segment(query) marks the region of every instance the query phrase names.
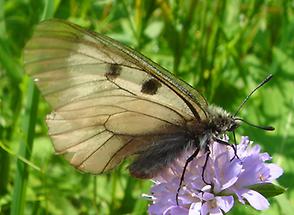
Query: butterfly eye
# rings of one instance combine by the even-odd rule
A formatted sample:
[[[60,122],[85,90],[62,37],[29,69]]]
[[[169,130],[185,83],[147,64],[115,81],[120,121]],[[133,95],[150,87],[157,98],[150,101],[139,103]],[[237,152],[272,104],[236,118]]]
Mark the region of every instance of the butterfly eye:
[[[228,131],[232,132],[233,131],[239,127],[240,125],[236,120],[232,118],[232,123],[231,123],[229,128]]]

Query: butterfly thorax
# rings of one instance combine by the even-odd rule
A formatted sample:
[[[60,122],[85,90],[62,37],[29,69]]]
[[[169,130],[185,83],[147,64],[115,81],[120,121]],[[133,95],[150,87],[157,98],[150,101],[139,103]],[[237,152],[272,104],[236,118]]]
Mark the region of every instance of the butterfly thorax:
[[[206,129],[210,130],[214,133],[219,135],[224,133],[228,131],[232,131],[239,126],[239,125],[234,118],[232,114],[229,113],[220,107],[212,105],[208,106],[208,114],[207,127]]]
[[[239,125],[234,118],[233,115],[224,110],[220,107],[215,106],[213,105],[209,105],[207,111],[207,118],[194,126],[194,136],[196,140],[196,144],[202,148],[202,149],[206,148],[209,143],[214,141],[218,138],[219,138],[228,131],[232,131],[238,127]]]

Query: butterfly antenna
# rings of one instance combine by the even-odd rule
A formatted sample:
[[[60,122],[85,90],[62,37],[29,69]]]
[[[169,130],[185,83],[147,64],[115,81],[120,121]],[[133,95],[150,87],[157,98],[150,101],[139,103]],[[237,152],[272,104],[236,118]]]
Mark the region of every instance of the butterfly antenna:
[[[275,129],[274,127],[270,126],[261,126],[253,124],[243,119],[239,118],[235,118],[233,119],[238,120],[244,122],[244,123],[256,128],[257,128],[268,131],[274,131]]]
[[[265,78],[250,94],[245,98],[235,113],[234,116],[236,116],[240,111],[244,105],[255,91],[271,80],[271,78],[274,76],[271,74]],[[247,124],[249,124],[248,122]],[[255,125],[254,127],[256,127]]]

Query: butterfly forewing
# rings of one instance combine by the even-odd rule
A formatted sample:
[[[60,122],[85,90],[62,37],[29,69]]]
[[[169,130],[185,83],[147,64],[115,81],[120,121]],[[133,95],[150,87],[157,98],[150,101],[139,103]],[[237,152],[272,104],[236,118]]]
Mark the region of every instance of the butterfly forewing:
[[[159,143],[164,143],[171,139],[177,134],[184,137],[189,122],[196,120],[203,120],[206,116],[206,101],[198,92],[183,82],[176,79],[170,74],[159,66],[133,50],[105,36],[88,32],[77,26],[66,22],[55,20],[49,20],[38,25],[32,39],[28,43],[25,49],[25,71],[34,78],[42,94],[52,107],[54,111],[47,118],[49,133],[53,141],[56,152],[64,154],[71,164],[83,171],[97,174],[110,170],[128,156],[147,150],[152,145]]]

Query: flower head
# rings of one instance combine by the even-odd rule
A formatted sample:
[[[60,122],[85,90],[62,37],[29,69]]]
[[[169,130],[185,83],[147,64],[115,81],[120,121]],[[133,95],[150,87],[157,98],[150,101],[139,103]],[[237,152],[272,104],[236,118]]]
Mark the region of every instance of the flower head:
[[[210,214],[222,214],[228,212],[234,205],[235,198],[243,204],[247,203],[258,210],[263,210],[268,208],[269,204],[266,198],[256,191],[249,189],[251,185],[266,183],[270,183],[281,175],[283,171],[280,167],[275,164],[264,163],[272,158],[266,153],[260,153],[260,146],[252,144],[247,137],[243,137],[240,143],[236,146],[237,156],[236,156],[232,147],[222,144],[216,142],[210,145],[210,154],[201,151],[196,158],[189,163],[185,175],[183,184],[180,190],[177,205],[176,195],[184,165],[187,159],[193,152],[187,151],[179,158],[167,169],[154,179],[154,185],[151,189],[153,203],[149,207],[149,214],[199,214],[203,215]],[[204,166],[207,156],[208,158],[206,166]]]

